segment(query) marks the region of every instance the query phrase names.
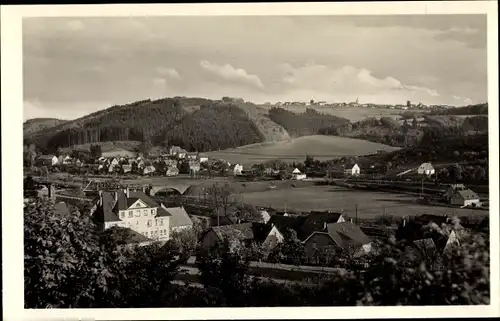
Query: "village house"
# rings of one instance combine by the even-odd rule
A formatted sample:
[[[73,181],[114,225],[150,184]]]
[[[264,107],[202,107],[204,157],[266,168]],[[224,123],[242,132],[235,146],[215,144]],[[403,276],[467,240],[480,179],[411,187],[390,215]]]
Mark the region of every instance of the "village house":
[[[446,216],[424,214],[410,220],[404,219],[401,224],[400,224],[396,233],[396,238],[399,240],[404,240],[411,243],[418,251],[427,253],[437,251],[441,252],[447,250],[452,245],[460,245],[460,240],[468,234],[463,227],[457,222],[455,222],[456,218],[450,218]]]
[[[206,163],[210,160],[209,159],[208,157],[201,157],[199,159],[201,164],[202,163]]]
[[[184,159],[186,157],[187,151],[183,149],[178,146],[172,146],[169,151],[170,155],[175,156],[180,159]]]
[[[309,260],[319,260],[324,254],[324,249],[330,249],[334,251],[329,255],[336,255],[337,252],[343,253],[347,253],[353,256],[359,256],[368,253],[372,250],[372,241],[359,227],[350,222],[328,223],[323,230],[314,232],[304,240],[304,244],[306,256]]]
[[[428,162],[424,162],[426,163],[423,163],[418,167],[417,172],[418,175],[423,175],[430,176],[435,174],[435,170],[433,166]]]
[[[110,164],[115,166],[120,164],[119,163],[119,162],[117,158],[112,158]]]
[[[297,169],[296,167],[292,173],[292,179],[295,180],[302,180],[306,178],[306,174],[302,173],[301,172],[298,168]]]
[[[170,214],[170,229],[171,233],[180,232],[184,230],[188,230],[193,228],[193,223],[191,219],[183,207],[166,207],[162,202],[161,207],[165,210]]]
[[[198,160],[199,158],[199,154],[196,152],[189,152],[191,153],[186,153],[186,158],[189,160]]]
[[[242,223],[240,224],[235,224],[220,226],[212,226],[209,230],[203,237],[201,241],[202,247],[203,249],[208,250],[219,242],[226,240],[230,241],[231,250],[235,249],[239,246],[247,246],[253,243],[264,246],[268,248],[274,248],[277,244],[283,240],[283,238],[279,231],[268,225],[263,223]]]
[[[132,171],[132,165],[122,165],[123,172],[124,174],[129,173]]]
[[[72,163],[72,158],[68,155],[66,155],[63,160],[63,164],[66,165],[68,165]]]
[[[179,170],[176,165],[172,165],[167,168],[166,175],[167,176],[171,177],[172,176],[177,176],[179,174]]]
[[[236,176],[242,175],[243,167],[243,165],[237,164],[236,164],[233,169],[233,173],[235,177]]]
[[[344,169],[344,175],[347,176],[359,176],[360,174],[360,167],[356,164],[347,164]]]
[[[42,155],[38,157],[36,161],[36,164],[40,166],[40,165],[47,166],[53,166],[57,164],[58,164],[59,160],[58,159],[55,155]]]
[[[190,176],[196,178],[201,168],[201,166],[199,160],[194,159],[190,159],[188,163]]]
[[[154,174],[156,170],[154,166],[150,165],[149,166],[145,166],[143,172],[144,175],[152,175]]]
[[[161,241],[167,241],[170,237],[170,219],[171,215],[161,206],[142,191],[131,191],[128,188],[123,191],[110,192],[100,191],[98,200],[92,216],[97,225],[100,230],[105,230],[115,226],[131,229],[152,240]]]
[[[452,195],[450,199],[450,204],[453,205],[457,205],[463,207],[469,206],[473,206],[477,207],[481,206],[480,198],[479,197],[476,193],[469,189],[465,189],[461,190],[456,190]]]

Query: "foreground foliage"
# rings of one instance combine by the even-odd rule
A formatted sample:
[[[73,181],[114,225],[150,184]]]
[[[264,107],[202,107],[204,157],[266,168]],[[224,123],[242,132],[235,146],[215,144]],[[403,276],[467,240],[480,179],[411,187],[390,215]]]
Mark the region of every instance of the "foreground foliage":
[[[487,235],[475,235],[462,240],[461,246],[453,247],[437,256],[428,256],[424,253],[408,251],[407,244],[393,242],[375,245],[376,251],[365,259],[369,262],[365,270],[341,271],[337,274],[324,275],[297,283],[282,283],[250,276],[249,262],[250,257],[244,249],[234,250],[233,245],[227,242],[198,257],[199,281],[203,288],[172,283],[178,274],[183,252],[193,253],[193,235],[186,235],[162,246],[155,244],[141,247],[119,246],[109,233],[93,233],[94,227],[88,216],[74,210],[68,215],[58,214],[51,203],[39,200],[25,207],[24,217],[25,273],[25,307],[30,308],[167,307],[242,306],[342,306],[365,305],[402,305],[489,304],[489,244]],[[288,254],[300,251],[300,245],[292,239],[279,249],[277,255]],[[179,246],[183,241],[190,242],[185,246]]]

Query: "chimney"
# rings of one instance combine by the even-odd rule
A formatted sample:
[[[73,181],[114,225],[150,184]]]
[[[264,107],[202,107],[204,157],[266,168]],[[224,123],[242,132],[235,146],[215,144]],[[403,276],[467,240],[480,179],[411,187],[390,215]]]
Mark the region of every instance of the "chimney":
[[[103,191],[101,190],[99,190],[99,205],[101,205],[102,207],[103,201]]]
[[[130,196],[130,190],[129,186],[127,186],[125,192],[127,198],[131,197]]]
[[[405,227],[406,223],[406,219],[403,219],[403,227]]]

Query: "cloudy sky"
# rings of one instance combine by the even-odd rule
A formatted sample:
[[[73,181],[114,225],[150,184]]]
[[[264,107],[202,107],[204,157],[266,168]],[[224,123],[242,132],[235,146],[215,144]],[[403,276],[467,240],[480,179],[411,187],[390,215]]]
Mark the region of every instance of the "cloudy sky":
[[[471,15],[421,16],[303,16],[193,17],[95,18],[25,18],[23,23],[24,95],[24,119],[39,117],[54,117],[72,119],[113,105],[151,98],[182,96],[208,97],[218,99],[223,96],[239,97],[256,102],[325,100],[335,102],[354,101],[380,103],[404,103],[409,100],[415,103],[461,105],[487,101],[486,36],[486,16]]]

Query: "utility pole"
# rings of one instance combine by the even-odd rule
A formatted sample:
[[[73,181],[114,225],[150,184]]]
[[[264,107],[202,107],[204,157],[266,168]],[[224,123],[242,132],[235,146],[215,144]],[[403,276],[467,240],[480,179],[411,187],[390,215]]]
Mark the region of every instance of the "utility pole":
[[[356,226],[358,223],[358,205],[356,202],[355,207],[355,216]]]

